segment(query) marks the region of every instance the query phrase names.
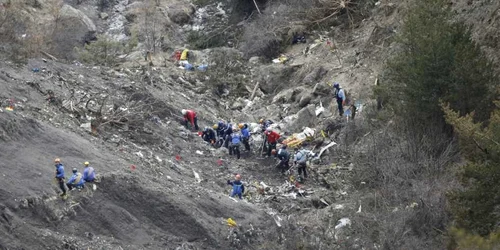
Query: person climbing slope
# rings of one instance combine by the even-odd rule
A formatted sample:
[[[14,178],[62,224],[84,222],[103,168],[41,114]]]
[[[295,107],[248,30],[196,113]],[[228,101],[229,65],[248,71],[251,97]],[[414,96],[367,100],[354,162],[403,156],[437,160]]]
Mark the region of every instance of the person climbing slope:
[[[62,192],[60,195],[61,196],[65,196],[66,194],[66,190],[64,181],[65,177],[64,167],[59,158],[54,159],[56,170],[55,176],[56,180],[57,181]]]
[[[340,87],[339,83],[335,82],[333,85],[334,89],[334,93],[338,106],[339,114],[341,117],[344,113],[343,106],[345,105],[346,99],[345,92],[343,91],[345,90]]]
[[[231,140],[231,135],[233,132],[233,128],[231,123],[228,123],[225,128],[223,132],[224,143],[224,147],[229,148],[229,143]]]
[[[272,128],[267,128],[265,133],[267,141],[267,153],[266,157],[270,157],[273,149],[276,149],[277,142],[280,137],[280,135],[276,132],[271,129]]]
[[[249,129],[248,124],[239,124],[241,131],[242,142],[244,146],[246,151],[250,151],[250,146],[249,142],[251,134],[250,133]]]
[[[294,160],[294,165],[297,165],[297,168],[299,176],[298,180],[301,182],[305,179],[307,178],[307,161],[308,159],[311,155],[311,151],[303,149],[298,149],[297,147]]]
[[[272,124],[273,124],[273,121],[272,121],[268,119],[269,120],[260,119],[259,121],[260,127],[261,125],[262,132],[266,131],[267,128]]]
[[[89,166],[89,162],[88,161],[84,163],[85,169],[84,167],[83,176],[83,180],[86,182],[94,182],[96,174],[94,168]]]
[[[235,176],[235,180],[231,182],[229,179],[227,182],[227,184],[232,186],[233,188],[232,192],[230,196],[233,197],[237,195],[239,198],[240,199],[241,199],[245,189],[243,184],[241,181],[241,175],[237,174]]]
[[[230,138],[231,142],[229,146],[229,155],[236,154],[238,160],[239,159],[240,159],[240,149],[241,136],[238,132],[238,129],[235,129],[229,138]]]
[[[194,131],[198,131],[199,129],[197,122],[197,117],[196,113],[192,110],[190,110],[182,109],[181,112],[184,118],[184,124],[187,129],[189,129],[189,125],[191,125],[191,129]]]
[[[287,150],[287,145],[283,145],[279,150],[278,149],[277,156],[280,161],[278,165],[278,166],[282,173],[283,173],[290,168],[289,164],[289,160],[291,155]]]

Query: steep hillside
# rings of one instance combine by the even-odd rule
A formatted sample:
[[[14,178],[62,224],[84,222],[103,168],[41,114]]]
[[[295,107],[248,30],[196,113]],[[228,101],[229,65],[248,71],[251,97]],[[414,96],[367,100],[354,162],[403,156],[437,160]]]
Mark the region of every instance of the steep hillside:
[[[404,154],[390,146],[395,141],[381,142],[376,139],[391,132],[392,120],[380,126],[380,118],[368,112],[375,107],[371,89],[383,75],[384,64],[398,48],[393,41],[401,27],[407,2],[403,1],[349,1],[329,23],[306,26],[278,27],[274,35],[280,46],[271,47],[272,54],[250,55],[245,38],[248,27],[273,18],[282,18],[287,9],[287,2],[255,1],[261,9],[256,12],[252,1],[236,8],[228,1],[171,1],[87,0],[61,1],[40,0],[20,2],[0,0],[0,51],[3,59],[0,63],[0,174],[4,179],[0,187],[0,249],[399,249],[442,249],[444,245],[439,228],[434,228],[435,232],[423,232],[418,226],[445,213],[431,204],[445,204],[436,190],[449,187],[433,181],[408,183],[408,192],[397,205],[380,202],[381,198],[391,192],[371,192],[363,178],[370,173],[359,173],[365,160],[391,159],[392,155]],[[276,169],[276,159],[263,157],[260,147],[263,138],[258,127],[251,143],[252,150],[237,159],[222,148],[217,149],[204,142],[196,133],[181,126],[181,109],[195,109],[200,127],[211,126],[219,120],[248,124],[255,128],[260,118],[273,120],[283,139],[301,132],[307,127],[314,129],[315,137],[303,143],[303,147],[323,154],[311,163],[309,177],[304,183],[296,183]],[[460,1],[453,2],[458,18],[471,24],[474,36],[493,59],[497,60],[499,3],[495,1]],[[68,176],[72,168],[82,169],[84,161],[89,161],[100,177],[98,183],[87,185],[83,191],[71,191],[65,201],[58,196],[59,189],[53,178],[55,158],[62,158]],[[81,49],[104,33],[119,45],[111,64],[103,66],[79,63]],[[338,116],[331,86],[332,82],[340,82],[358,111],[354,121]],[[207,65],[208,71],[187,71],[172,59],[173,52],[190,48],[189,60],[194,66]],[[231,187],[225,183],[238,173],[242,175],[247,192],[243,200],[229,198]],[[290,44],[284,37],[293,29],[305,29],[307,43]],[[271,62],[281,54],[288,59],[283,63]],[[237,223],[235,227],[228,224],[229,217]],[[146,50],[153,54],[151,58],[145,58]]]

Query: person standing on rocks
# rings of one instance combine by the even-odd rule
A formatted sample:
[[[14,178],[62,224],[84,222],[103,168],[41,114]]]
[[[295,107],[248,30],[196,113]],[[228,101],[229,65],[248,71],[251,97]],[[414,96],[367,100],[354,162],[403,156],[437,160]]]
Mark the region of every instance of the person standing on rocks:
[[[237,174],[235,176],[235,180],[231,182],[230,180],[227,180],[227,184],[232,186],[233,188],[232,192],[230,196],[233,197],[237,195],[241,201],[241,199],[245,189],[243,184],[241,181],[241,175]]]
[[[238,129],[235,129],[234,131],[229,137],[231,141],[230,145],[229,146],[229,155],[236,154],[238,160],[239,158],[240,160],[240,148],[239,150],[241,140],[241,136],[238,132]]]
[[[85,182],[81,173],[80,174],[76,168],[73,168],[72,173],[73,171],[73,175],[70,178],[67,183],[68,188],[70,191],[74,188],[80,189],[84,188],[84,184]]]
[[[199,129],[197,122],[197,117],[196,113],[192,110],[190,110],[182,109],[181,112],[184,118],[184,124],[188,130],[191,123],[191,129],[194,131],[198,131]]]
[[[299,150],[297,147],[297,152],[295,153],[294,164],[295,165],[297,165],[298,172],[299,178],[298,177],[300,183],[301,181],[302,183],[303,179],[307,178],[307,162],[310,152],[310,151],[303,149]]]
[[[265,133],[267,140],[267,153],[266,157],[270,157],[271,155],[272,150],[275,149],[276,151],[277,142],[280,137],[279,133],[278,133],[274,131],[270,128],[267,128],[265,132]]]
[[[271,124],[273,124],[273,121],[272,121],[268,119],[269,120],[260,119],[259,121],[260,127],[261,125],[262,132],[266,132],[265,131]]]
[[[58,183],[61,190],[62,190],[62,194],[59,196],[65,196],[66,194],[66,190],[64,180],[65,178],[64,167],[59,158],[57,158],[54,160],[56,169],[55,177]]]
[[[334,94],[336,98],[338,106],[339,114],[341,116],[342,116],[344,112],[343,107],[345,105],[346,99],[345,92],[343,91],[345,90],[340,87],[339,83],[335,82],[333,86],[334,88]]]
[[[90,183],[95,181],[95,176],[96,174],[94,168],[89,166],[89,162],[88,161],[84,163],[85,167],[83,173],[83,180]]]
[[[250,133],[249,129],[248,124],[239,124],[239,128],[241,129],[242,141],[242,142],[244,146],[246,151],[250,151],[250,147],[249,142],[251,134]]]
[[[224,147],[229,148],[229,143],[231,140],[231,135],[233,132],[233,128],[231,123],[228,123],[223,132],[224,143]]]

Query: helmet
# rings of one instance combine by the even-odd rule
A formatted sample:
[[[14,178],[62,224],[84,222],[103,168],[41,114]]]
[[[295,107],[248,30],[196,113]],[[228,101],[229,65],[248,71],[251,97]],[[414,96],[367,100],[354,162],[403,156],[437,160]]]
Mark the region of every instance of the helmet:
[[[224,125],[224,121],[220,120],[218,123],[219,128],[220,127],[223,127]]]
[[[182,115],[186,115],[187,114],[187,110],[183,109],[181,111]]]
[[[267,132],[271,132],[273,130],[269,127],[267,128],[266,129]]]
[[[236,174],[235,177],[236,180],[241,180],[241,175],[240,174]]]
[[[282,149],[286,149],[287,147],[286,143],[285,145],[284,143],[281,147]]]
[[[207,132],[209,128],[208,127],[204,127],[203,132]]]
[[[213,129],[218,129],[218,125],[216,124],[214,124],[213,127]]]
[[[339,88],[339,86],[340,86],[338,82],[335,82],[333,85],[334,88]]]
[[[56,163],[60,163],[61,162],[60,158],[57,158],[53,161]]]
[[[89,165],[89,163],[87,160],[85,163],[84,161],[84,165],[87,165],[85,166]]]
[[[264,119],[260,119],[259,122],[260,124],[264,123]]]
[[[75,168],[73,168],[72,172],[75,173],[77,173],[79,171]]]
[[[277,153],[276,150],[277,149],[272,149],[271,154],[274,155]]]
[[[241,123],[239,125],[238,123],[238,128],[241,129],[245,126],[243,125],[245,124]]]

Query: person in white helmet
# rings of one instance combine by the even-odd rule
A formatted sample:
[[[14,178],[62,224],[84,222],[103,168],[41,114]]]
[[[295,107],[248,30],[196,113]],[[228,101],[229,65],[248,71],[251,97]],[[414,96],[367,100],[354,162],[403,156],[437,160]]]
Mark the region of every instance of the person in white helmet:
[[[199,129],[197,122],[197,118],[196,113],[192,110],[190,110],[182,109],[181,112],[184,118],[184,124],[189,130],[189,125],[191,125],[191,129],[194,131],[198,131]]]

